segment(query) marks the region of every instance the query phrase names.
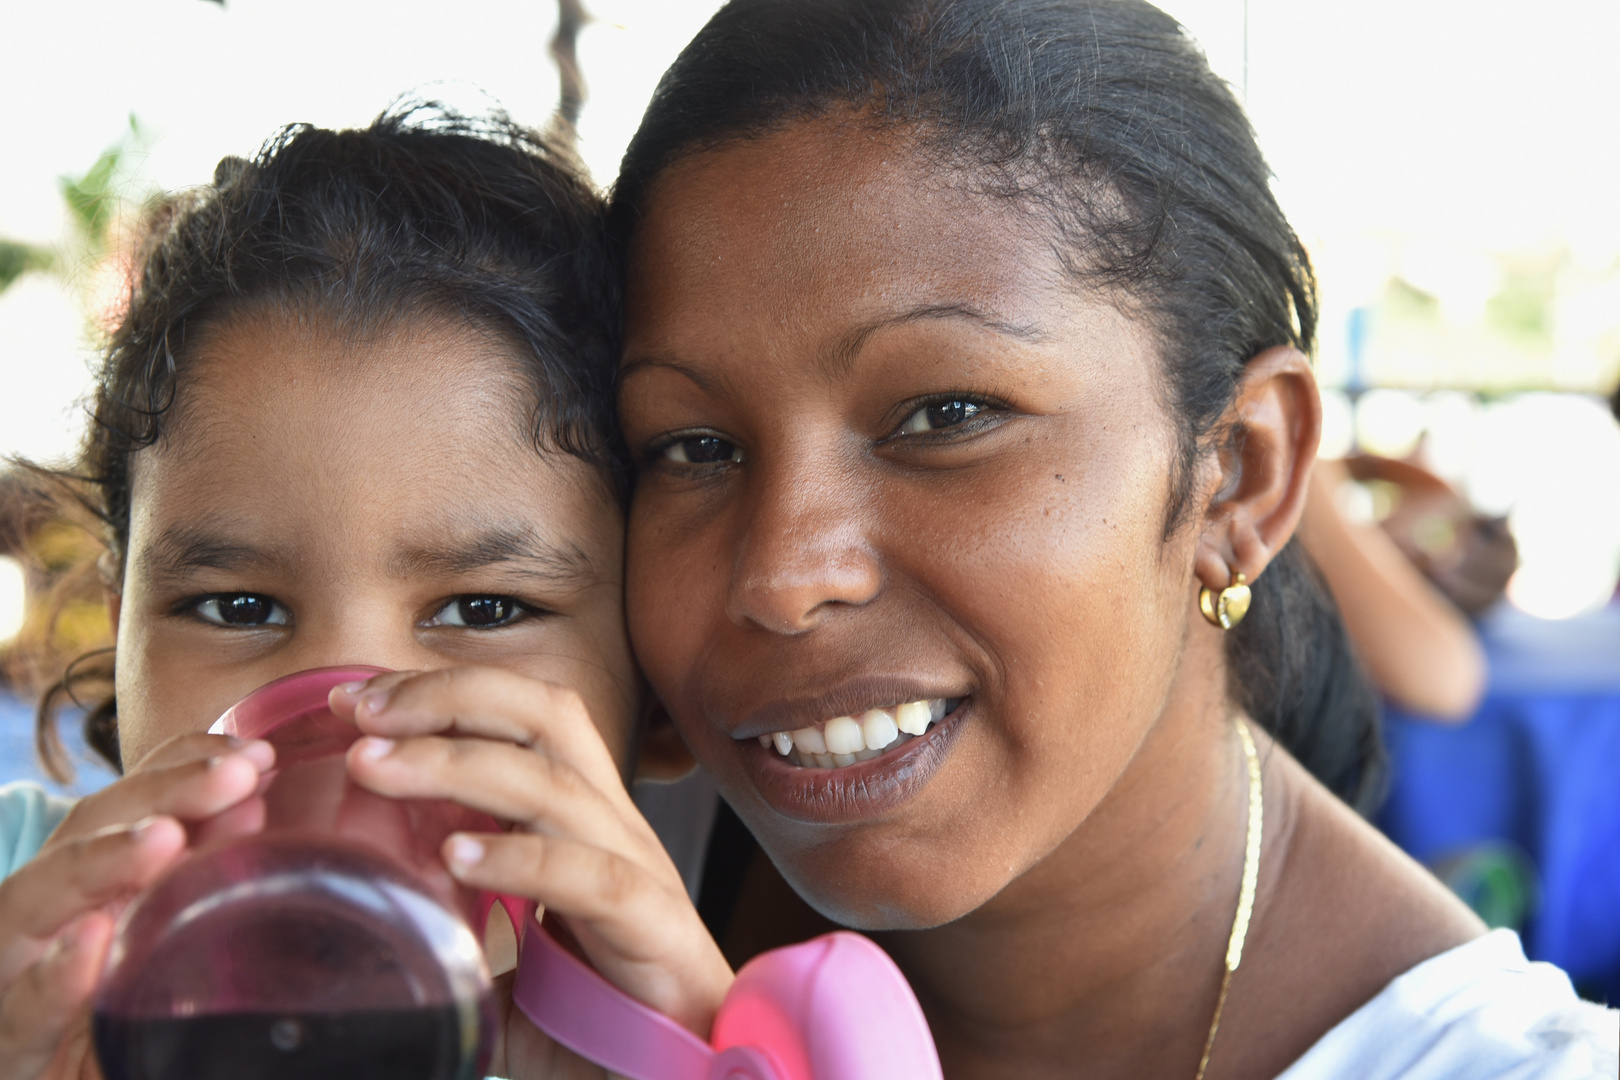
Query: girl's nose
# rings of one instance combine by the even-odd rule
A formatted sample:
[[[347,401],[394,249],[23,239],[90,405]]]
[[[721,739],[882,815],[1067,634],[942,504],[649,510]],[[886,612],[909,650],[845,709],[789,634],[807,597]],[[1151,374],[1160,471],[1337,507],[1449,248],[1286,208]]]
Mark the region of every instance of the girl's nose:
[[[868,539],[862,498],[850,498],[854,484],[829,469],[816,478],[803,471],[784,471],[768,478],[744,512],[748,515],[736,547],[726,613],[737,625],[752,624],[778,634],[800,634],[813,629],[838,610],[868,603],[880,593],[883,582],[881,560]]]

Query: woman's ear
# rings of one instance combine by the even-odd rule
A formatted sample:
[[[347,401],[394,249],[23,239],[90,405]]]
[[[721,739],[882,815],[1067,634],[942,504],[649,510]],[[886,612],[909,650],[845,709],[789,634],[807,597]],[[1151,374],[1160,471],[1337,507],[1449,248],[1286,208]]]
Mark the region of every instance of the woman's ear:
[[[649,695],[648,714],[645,721],[634,770],[634,779],[662,783],[670,783],[683,779],[696,768],[697,763],[666,710],[656,699]]]
[[[1231,434],[1220,450],[1220,485],[1195,556],[1195,572],[1204,585],[1215,591],[1230,585],[1234,572],[1254,581],[1293,534],[1302,513],[1320,437],[1321,407],[1318,388],[1308,358],[1293,347],[1274,347],[1251,359],[1239,383],[1238,393],[1221,424]]]

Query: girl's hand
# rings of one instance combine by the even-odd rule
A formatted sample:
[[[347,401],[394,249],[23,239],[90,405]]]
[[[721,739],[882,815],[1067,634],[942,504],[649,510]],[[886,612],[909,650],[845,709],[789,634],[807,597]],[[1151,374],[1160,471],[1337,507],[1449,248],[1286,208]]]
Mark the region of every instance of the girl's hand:
[[[350,749],[349,770],[357,782],[387,797],[444,798],[513,824],[508,833],[451,836],[442,851],[453,874],[467,885],[533,899],[566,922],[597,971],[617,987],[705,1038],[734,976],[689,899],[683,881],[652,829],[634,805],[607,747],[580,700],[571,690],[498,669],[463,668],[379,676],[357,690],[335,689],[331,701],[335,713],[351,716],[367,735]],[[550,1055],[527,1022],[503,1025],[506,1067],[521,1056],[523,1072]]]
[[[262,773],[273,765],[274,752],[268,744],[193,733],[175,738],[157,749],[125,777],[78,802],[33,860],[0,883],[0,1080],[88,1080],[99,1075],[89,1041],[89,1000],[99,979],[119,908],[128,897],[156,879],[181,856],[188,842],[184,822],[202,822],[239,805],[256,791]],[[252,829],[251,820],[235,824]]]

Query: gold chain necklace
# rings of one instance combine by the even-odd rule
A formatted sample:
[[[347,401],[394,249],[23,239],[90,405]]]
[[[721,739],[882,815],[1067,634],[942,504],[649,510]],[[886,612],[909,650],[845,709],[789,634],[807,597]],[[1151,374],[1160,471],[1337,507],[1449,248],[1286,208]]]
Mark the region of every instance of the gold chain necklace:
[[[1232,977],[1240,965],[1244,945],[1251,918],[1258,877],[1263,823],[1263,797],[1260,765],[1255,744],[1248,726],[1242,717],[1233,719],[1245,751],[1248,777],[1248,821],[1243,870],[1238,905],[1232,925],[1219,993],[1213,1017],[1195,1080],[1203,1080],[1215,1041]]]

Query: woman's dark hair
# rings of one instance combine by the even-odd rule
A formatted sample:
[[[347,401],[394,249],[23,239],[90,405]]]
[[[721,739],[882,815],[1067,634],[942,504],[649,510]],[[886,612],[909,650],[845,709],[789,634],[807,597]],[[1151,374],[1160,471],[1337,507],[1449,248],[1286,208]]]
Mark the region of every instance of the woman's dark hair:
[[[1141,0],[731,0],[690,43],[663,78],[622,165],[609,210],[616,238],[625,247],[661,173],[684,156],[770,133],[796,121],[822,116],[906,131],[931,165],[965,174],[986,197],[1006,200],[1049,221],[1066,269],[1146,318],[1159,332],[1167,403],[1178,420],[1179,446],[1165,536],[1184,522],[1200,457],[1235,437],[1221,425],[1248,361],[1272,345],[1312,349],[1316,325],[1315,284],[1308,258],[1269,189],[1270,176],[1242,107],[1175,20]],[[1237,700],[1326,785],[1365,811],[1381,792],[1382,754],[1376,698],[1355,660],[1338,613],[1304,551],[1291,542],[1255,584],[1252,612],[1227,638]]]
[[[89,429],[75,477],[82,500],[105,527],[108,576],[121,577],[130,525],[132,457],[161,438],[193,350],[205,333],[237,315],[269,306],[329,319],[346,332],[367,333],[422,316],[458,319],[499,336],[521,356],[530,428],[536,449],[565,451],[597,464],[621,495],[623,488],[613,420],[613,374],[618,352],[619,290],[600,199],[563,143],[523,129],[501,115],[472,119],[420,102],[391,108],[364,130],[331,131],[300,124],[283,129],[250,161],[228,157],[219,164],[212,184],[161,203],[150,216],[126,308],[108,343],[96,382]],[[43,760],[63,773],[53,716],[76,682],[73,670],[42,697],[37,734]],[[104,689],[101,704],[86,703],[86,741],[117,767],[116,704]],[[80,669],[107,685],[109,655]]]

